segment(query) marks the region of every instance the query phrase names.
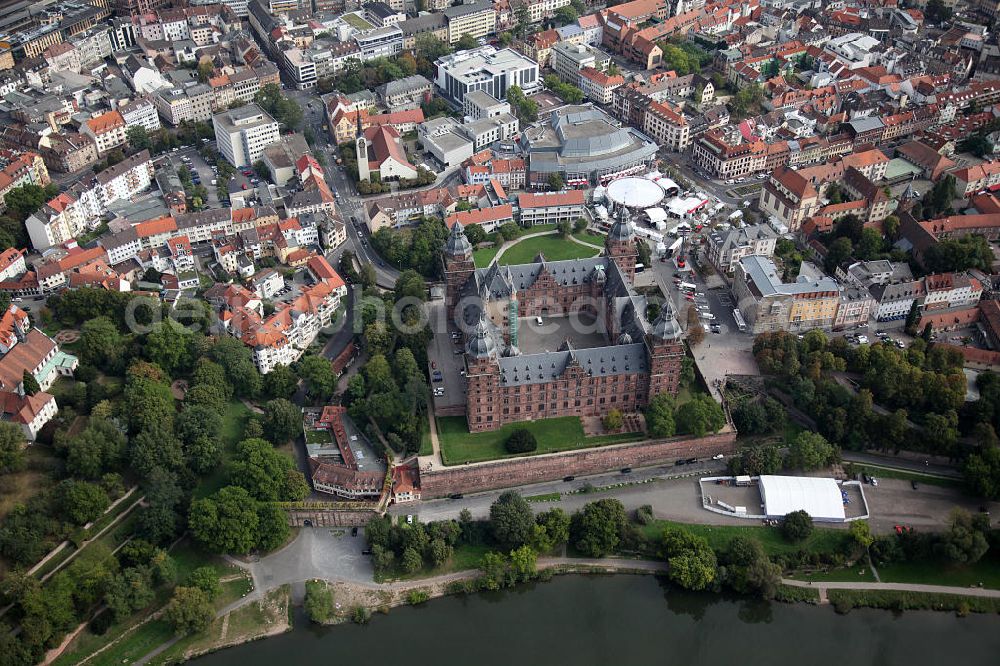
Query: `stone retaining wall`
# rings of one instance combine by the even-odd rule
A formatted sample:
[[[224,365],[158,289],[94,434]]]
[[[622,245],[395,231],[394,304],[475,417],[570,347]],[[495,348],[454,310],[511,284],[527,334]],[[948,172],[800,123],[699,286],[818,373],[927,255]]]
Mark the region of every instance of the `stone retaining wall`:
[[[289,525],[293,527],[305,527],[307,521],[311,527],[363,527],[370,519],[379,515],[377,511],[367,509],[363,510],[335,509],[291,509],[286,512],[288,517]]]
[[[735,451],[736,431],[729,431],[698,438],[681,438],[614,445],[596,448],[466,465],[461,465],[420,470],[421,499],[444,497],[452,494],[482,491],[556,480],[569,476],[584,476],[616,470],[626,467],[642,467],[671,462],[679,458],[708,457],[721,453],[729,454]]]

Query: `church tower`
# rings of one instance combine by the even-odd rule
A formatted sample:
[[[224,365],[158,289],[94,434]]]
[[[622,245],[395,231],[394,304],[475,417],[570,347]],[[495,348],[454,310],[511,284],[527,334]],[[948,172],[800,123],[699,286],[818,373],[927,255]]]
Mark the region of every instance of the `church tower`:
[[[357,129],[355,141],[356,147],[356,154],[359,176],[359,181],[370,181],[371,176],[369,166],[367,141],[362,127],[360,111],[357,112]]]
[[[455,307],[458,302],[461,291],[475,271],[475,267],[471,244],[465,236],[462,224],[456,220],[445,245],[443,254],[444,272],[446,287],[446,300],[447,316],[449,320],[453,320]]]
[[[635,231],[628,217],[628,209],[624,206],[620,206],[618,218],[609,231],[606,241],[606,251],[608,256],[618,265],[622,272],[628,276],[629,283],[634,282],[635,267],[638,254],[636,247],[636,236]]]

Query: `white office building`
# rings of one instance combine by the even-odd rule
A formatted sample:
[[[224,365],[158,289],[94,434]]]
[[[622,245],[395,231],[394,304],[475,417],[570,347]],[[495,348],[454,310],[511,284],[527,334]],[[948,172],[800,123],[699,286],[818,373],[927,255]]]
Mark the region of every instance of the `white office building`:
[[[498,50],[490,45],[448,55],[436,60],[437,72],[436,85],[445,97],[460,104],[464,102],[465,95],[475,90],[485,91],[499,100],[505,99],[507,91],[511,86],[517,85],[526,93],[532,93],[541,87],[538,63],[509,48]]]
[[[279,124],[267,113],[254,103],[243,107],[217,114],[212,118],[218,149],[227,160],[236,167],[248,166],[262,157],[265,148],[270,144],[279,140]]]

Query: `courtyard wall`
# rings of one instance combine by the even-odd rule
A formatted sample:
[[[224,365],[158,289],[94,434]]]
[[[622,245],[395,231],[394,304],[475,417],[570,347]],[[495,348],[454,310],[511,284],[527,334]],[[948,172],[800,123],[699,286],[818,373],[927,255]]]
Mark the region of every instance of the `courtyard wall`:
[[[629,443],[579,450],[446,467],[420,468],[421,499],[445,497],[452,494],[490,490],[558,480],[568,476],[585,476],[617,470],[626,467],[641,467],[673,462],[678,459],[735,453],[736,431],[731,429],[699,438],[676,438]]]

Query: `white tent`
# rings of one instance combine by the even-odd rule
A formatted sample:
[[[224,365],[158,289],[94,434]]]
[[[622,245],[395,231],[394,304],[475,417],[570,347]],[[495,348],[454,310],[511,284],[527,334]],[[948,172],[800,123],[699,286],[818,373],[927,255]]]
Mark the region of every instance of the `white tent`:
[[[651,223],[662,222],[667,220],[667,214],[663,209],[659,207],[653,207],[645,210],[646,215]]]
[[[817,522],[842,522],[846,519],[840,486],[831,478],[781,476],[762,475],[759,479],[761,496],[765,505],[764,513],[768,518],[779,519],[792,512],[802,510],[808,513]]]

